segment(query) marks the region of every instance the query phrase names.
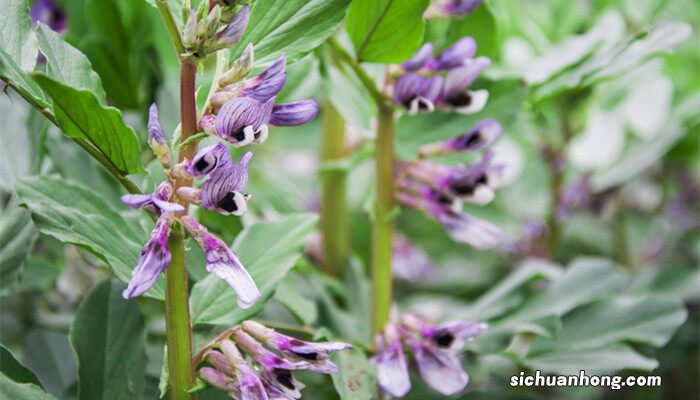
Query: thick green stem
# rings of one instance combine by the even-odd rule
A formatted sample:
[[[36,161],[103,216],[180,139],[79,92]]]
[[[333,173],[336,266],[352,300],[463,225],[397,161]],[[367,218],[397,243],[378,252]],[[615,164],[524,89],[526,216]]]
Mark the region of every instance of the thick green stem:
[[[168,34],[178,54],[178,56],[184,53],[185,51],[180,32],[171,10],[166,0],[156,0],[156,5],[161,15],[161,17],[168,32]]]
[[[188,289],[188,279],[185,260],[184,247],[184,236],[181,229],[178,225],[168,240],[168,247],[172,255],[171,261],[166,271],[166,338],[168,349],[168,362],[170,377],[171,399],[176,400],[183,400],[195,398],[187,392],[195,383],[195,379],[192,348],[192,337],[189,310]],[[196,64],[194,60],[182,59],[180,65],[180,102],[182,138],[183,142],[196,133],[197,127],[195,92]],[[197,142],[192,142],[180,149],[179,160],[192,159],[197,147]],[[191,179],[176,179],[175,184],[175,190],[180,187],[191,185]]]
[[[346,170],[327,170],[322,173],[321,180],[321,217],[320,221],[323,247],[323,268],[326,273],[337,276],[346,260],[348,248],[348,222],[346,198]],[[342,118],[330,101],[326,100],[323,108],[321,142],[321,161],[323,162],[341,159],[346,155],[345,140],[345,126]]]
[[[372,261],[373,295],[373,330],[374,334],[381,332],[389,319],[392,300],[392,243],[394,208],[394,186],[393,182],[394,168],[394,140],[395,130],[393,108],[380,104],[379,108],[378,125],[375,149],[376,171],[376,188],[375,211],[373,226],[373,252]]]
[[[386,102],[386,100],[382,94],[377,88],[376,84],[372,78],[364,71],[360,65],[340,44],[333,36],[328,41],[337,56],[350,66],[354,73],[359,78],[363,85],[368,91],[377,105],[380,106]]]
[[[187,392],[195,384],[192,353],[192,344],[188,296],[188,280],[185,262],[184,237],[180,226],[176,225],[168,240],[168,247],[171,253],[171,260],[166,273],[166,336],[171,398],[175,400],[186,400],[194,397]]]

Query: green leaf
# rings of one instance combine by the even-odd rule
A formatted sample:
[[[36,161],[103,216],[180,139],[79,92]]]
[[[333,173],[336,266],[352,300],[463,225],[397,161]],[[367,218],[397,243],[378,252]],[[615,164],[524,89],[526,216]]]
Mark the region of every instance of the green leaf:
[[[47,330],[32,330],[26,336],[23,347],[24,364],[34,372],[48,393],[61,397],[76,381],[76,359],[66,334]]]
[[[4,376],[17,383],[26,383],[33,384],[41,388],[41,384],[39,380],[33,372],[21,364],[5,346],[0,345],[0,371]]]
[[[289,0],[281,2],[276,0],[256,0],[251,10],[249,22],[245,33],[239,45],[232,52],[232,57],[237,58],[248,43],[253,43],[255,47],[255,63],[267,63],[272,61],[284,52],[290,61],[298,59],[324,42],[338,27],[343,19],[350,0]]]
[[[318,314],[316,303],[304,297],[299,289],[300,278],[297,274],[291,273],[281,281],[273,297],[278,301],[299,321],[305,325],[311,325],[316,321]]]
[[[649,371],[655,369],[658,365],[657,361],[639,354],[627,346],[617,345],[603,348],[572,350],[561,352],[547,353],[525,358],[522,363],[533,369],[548,373],[564,375],[577,374],[583,369],[588,374],[618,371],[624,369],[637,369]]]
[[[65,85],[44,75],[34,74],[34,78],[53,100],[53,108],[62,131],[69,137],[86,139],[105,154],[113,163],[122,174],[145,173],[139,159],[140,150],[137,137],[132,128],[125,124],[118,109],[111,107],[103,107],[96,96],[87,90],[75,89]]]
[[[339,372],[332,375],[333,384],[341,399],[344,400],[372,400],[376,391],[376,378],[374,373],[374,369],[370,364],[363,350],[358,348],[353,349],[341,352],[337,355],[338,360]]]
[[[120,214],[116,212],[96,194],[84,186],[57,178],[41,177],[30,177],[17,182],[17,191],[22,200],[31,213],[35,225],[43,233],[54,237],[60,241],[84,247],[102,259],[110,266],[116,277],[126,283],[130,280],[131,270],[135,267],[139,253],[147,238],[127,224]],[[164,300],[164,278],[161,277],[147,295]]]
[[[636,67],[660,52],[671,50],[690,36],[692,29],[688,24],[677,22],[668,22],[646,31],[625,39],[619,43],[602,49],[574,67],[556,76],[535,89],[533,95],[537,100],[542,100],[570,90],[588,87],[605,79],[619,75]]]
[[[44,96],[37,84],[30,79],[26,72],[33,70],[36,63],[38,52],[36,45],[36,39],[31,29],[31,25],[28,13],[29,5],[27,0],[0,0],[0,7],[3,11],[0,15],[0,78],[17,87],[21,91],[25,92],[27,96],[39,103],[43,107],[49,106]]]
[[[55,400],[55,398],[45,392],[39,387],[33,384],[27,383],[19,383],[12,380],[3,374],[0,374],[0,393],[3,399],[39,400]]]
[[[295,264],[301,255],[303,245],[306,243],[315,228],[317,217],[309,214],[298,214],[288,216],[276,222],[259,222],[244,230],[238,237],[233,248],[261,291],[262,296],[255,305],[248,309],[241,309],[236,306],[235,293],[225,282],[212,275],[195,284],[192,289],[191,298],[192,321],[197,324],[218,324],[231,326],[260,312],[274,293],[277,286]]]
[[[582,258],[573,262],[562,276],[556,280],[545,290],[527,299],[523,306],[508,316],[503,322],[508,325],[528,321],[533,321],[554,315],[559,316],[563,315],[576,307],[596,300],[596,299],[620,289],[627,279],[622,273],[618,271],[613,263],[606,259]]]
[[[679,326],[686,320],[687,312],[678,298],[665,295],[646,295],[637,297],[621,296],[600,301],[577,309],[566,315],[563,321],[563,327],[554,341],[538,340],[534,343],[529,352],[531,354],[550,352],[556,349],[563,351],[573,349],[601,348],[620,342],[628,342],[643,343],[662,348]]]
[[[31,123],[37,121],[37,117],[43,119],[38,113],[29,113],[27,105],[20,101],[18,96],[0,96],[0,190],[7,192],[12,192],[16,179],[38,172],[38,138],[44,129],[40,127],[35,131]]]
[[[3,292],[14,285],[28,255],[34,246],[38,233],[31,221],[30,214],[27,210],[20,208],[14,208],[11,212],[7,212],[0,217],[0,292]]]
[[[31,71],[36,64],[37,57],[36,40],[32,32],[30,19],[28,13],[30,3],[26,0],[0,0],[0,9],[3,11],[0,14],[0,43],[2,48],[10,58],[12,58],[23,71]]]
[[[126,285],[113,280],[106,280],[92,290],[78,308],[70,333],[71,342],[77,354],[79,365],[78,371],[79,391],[79,400],[95,399],[142,399],[144,390],[146,358],[145,347],[145,326],[143,318],[136,302],[123,299],[121,294]]]
[[[465,36],[470,36],[474,38],[478,45],[476,54],[488,57],[493,59],[498,58],[499,54],[496,20],[490,7],[489,3],[484,3],[474,11],[461,18],[451,18],[451,19],[442,48],[444,49]]]
[[[429,4],[429,0],[354,0],[348,10],[346,29],[355,47],[357,59],[363,61],[390,63],[402,62],[411,57],[421,44],[425,28],[423,14]]]
[[[90,62],[85,55],[64,41],[59,34],[50,29],[47,25],[40,24],[36,32],[38,45],[47,62],[47,75],[52,78],[62,83],[75,89],[85,89],[91,92],[98,100],[100,104],[105,105],[105,93],[102,87],[100,78],[93,70]]]

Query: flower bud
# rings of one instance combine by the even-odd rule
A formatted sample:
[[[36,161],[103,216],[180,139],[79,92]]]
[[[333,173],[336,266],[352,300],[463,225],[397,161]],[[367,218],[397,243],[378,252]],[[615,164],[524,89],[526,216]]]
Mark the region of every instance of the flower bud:
[[[197,42],[197,29],[196,12],[191,8],[187,21],[183,30],[183,35],[182,40],[185,47],[189,49],[195,46]]]
[[[224,87],[238,81],[248,75],[253,68],[254,62],[254,52],[252,43],[249,43],[239,58],[234,63],[231,68],[222,74],[219,79],[218,83],[220,87]]]
[[[217,3],[211,11],[210,11],[208,16],[206,20],[207,26],[207,34],[214,34],[218,28],[221,18],[221,8]]]

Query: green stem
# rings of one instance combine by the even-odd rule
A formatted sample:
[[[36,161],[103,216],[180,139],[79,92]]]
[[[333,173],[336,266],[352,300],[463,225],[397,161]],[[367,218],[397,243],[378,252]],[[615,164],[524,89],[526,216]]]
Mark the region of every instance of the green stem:
[[[345,63],[349,65],[365,87],[369,92],[378,107],[380,107],[385,104],[386,100],[382,93],[378,90],[375,82],[362,68],[359,64],[340,44],[333,36],[328,41],[334,51]]]
[[[327,274],[337,276],[346,260],[348,248],[348,223],[346,197],[346,170],[329,170],[323,172],[321,178],[321,216],[320,220],[323,248],[323,269]],[[321,144],[321,162],[343,159],[346,153],[345,142],[345,127],[343,119],[330,101],[326,99],[323,106]]]
[[[168,239],[168,247],[171,253],[171,260],[166,272],[166,337],[169,374],[172,400],[187,400],[195,397],[187,392],[195,384],[192,354],[192,343],[188,297],[188,280],[185,261],[184,238],[181,227],[178,223],[174,228],[172,233]]]
[[[394,208],[394,186],[393,182],[394,166],[394,140],[395,130],[393,109],[387,106],[379,104],[378,125],[375,148],[376,172],[376,188],[375,211],[373,226],[373,252],[372,261],[373,299],[373,330],[374,334],[381,332],[389,319],[392,300],[392,243]]]
[[[168,34],[179,56],[184,53],[186,50],[182,42],[181,34],[173,15],[171,10],[166,0],[156,0],[155,2],[165,26],[168,32]]]

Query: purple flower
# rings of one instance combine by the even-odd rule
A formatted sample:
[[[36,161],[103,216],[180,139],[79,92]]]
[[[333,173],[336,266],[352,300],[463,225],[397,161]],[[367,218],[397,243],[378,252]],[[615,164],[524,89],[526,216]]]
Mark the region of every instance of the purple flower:
[[[55,2],[51,0],[36,0],[29,10],[29,12],[31,19],[34,24],[41,23],[46,24],[51,29],[59,33],[61,33],[65,31],[67,27],[67,21],[66,14],[63,8]]]
[[[219,142],[213,145],[203,148],[197,152],[192,160],[186,163],[184,168],[185,172],[194,177],[199,178],[205,177],[212,173],[215,169],[222,168],[228,168],[232,163],[229,152],[225,145]]]
[[[170,151],[166,142],[161,124],[159,119],[157,106],[154,102],[150,107],[149,111],[148,128],[148,143],[151,148],[160,162],[166,169],[170,167],[171,163],[171,158]]]
[[[172,195],[172,187],[170,183],[166,181],[159,185],[153,194],[128,194],[121,197],[121,201],[130,208],[142,208],[158,216],[165,212],[179,212],[184,211],[184,207],[174,202],[170,202],[169,199]]]
[[[300,101],[275,105],[273,108],[270,120],[270,124],[277,126],[296,126],[305,124],[314,118],[318,111],[318,106],[315,100],[302,100]]]
[[[593,190],[590,181],[590,176],[583,176],[565,187],[558,202],[556,212],[557,219],[561,221],[565,221],[571,218],[573,211],[577,208],[590,209],[593,201]]]
[[[479,321],[454,321],[441,324],[436,326],[423,320],[412,314],[404,314],[401,319],[402,324],[409,329],[415,332],[441,350],[449,351],[453,353],[457,353],[462,350],[465,341],[472,340],[480,335],[489,328],[487,324]]]
[[[449,15],[458,16],[465,15],[470,13],[480,6],[483,0],[448,0],[442,5],[442,9],[445,13]]]
[[[439,106],[443,109],[465,114],[472,114],[481,111],[484,107],[488,99],[488,91],[483,90],[470,91],[466,89],[474,82],[481,72],[491,65],[491,61],[485,57],[477,57],[479,58],[464,60],[462,64],[451,69],[447,74]]]
[[[426,157],[435,155],[459,152],[480,150],[491,145],[500,137],[502,130],[501,126],[496,120],[490,119],[486,119],[476,123],[471,130],[464,134],[457,137],[442,141],[421,146],[419,150],[420,157]]]
[[[425,66],[432,58],[433,52],[433,47],[432,43],[428,42],[423,45],[419,49],[412,57],[412,58],[401,64],[402,68],[407,71],[415,71],[419,70]]]
[[[268,133],[268,125],[274,105],[274,97],[262,102],[252,97],[243,96],[231,99],[222,106],[216,117],[215,126],[217,135],[223,139],[231,143],[236,147],[240,147],[254,143],[262,143],[267,139]]]
[[[172,212],[163,212],[158,219],[155,227],[139,256],[137,265],[132,272],[131,279],[127,287],[121,295],[126,299],[132,298],[142,294],[149,290],[155,283],[157,279],[170,263],[171,255],[167,245],[167,241],[174,218]]]
[[[263,347],[263,345],[245,332],[239,329],[234,329],[232,336],[238,345],[259,364],[262,370],[262,379],[268,383],[273,387],[287,396],[296,399],[301,397],[300,391],[305,386],[295,379],[291,371],[299,369],[304,369],[308,367],[307,361],[295,362],[291,362],[280,357]]]
[[[201,379],[213,386],[221,390],[228,392],[234,388],[233,381],[230,377],[216,369],[208,367],[203,367],[198,371]]]
[[[453,353],[442,351],[431,344],[409,337],[407,341],[415,358],[416,365],[421,378],[430,386],[435,390],[444,395],[453,395],[463,390],[468,383],[469,379],[467,374],[464,370],[458,357]]]
[[[494,190],[502,175],[503,165],[493,165],[493,152],[487,152],[480,161],[465,167],[447,167],[424,162],[413,163],[406,169],[411,177],[432,185],[439,191],[447,194],[452,197],[472,203],[482,205],[489,203],[495,196]]]
[[[253,321],[247,321],[242,324],[243,329],[251,335],[271,347],[279,351],[293,361],[304,361],[308,363],[308,369],[316,372],[327,373],[333,373],[338,371],[337,366],[329,360],[331,352],[346,350],[352,348],[350,344],[339,342],[325,342],[317,343],[304,341],[278,333],[273,330]]]
[[[429,78],[424,77],[415,73],[409,72],[398,78],[394,86],[394,103],[400,104],[407,109],[411,116],[419,112],[432,112],[434,109],[434,103],[438,100],[442,90],[444,79],[440,76],[436,76]]]
[[[216,50],[230,47],[238,43],[242,37],[246,29],[249,19],[249,9],[248,5],[245,5],[223,30],[216,34],[216,43],[214,47]]]
[[[207,271],[214,274],[229,284],[236,294],[239,307],[244,308],[248,308],[254,304],[260,297],[260,293],[255,283],[234,252],[222,241],[218,238],[210,234],[205,227],[189,216],[183,216],[180,220],[191,237],[195,239],[203,249],[205,253]]]
[[[386,326],[383,332],[376,337],[376,345],[377,351],[375,356],[371,359],[371,363],[377,367],[377,382],[382,391],[394,397],[402,397],[410,390],[411,386],[408,370],[408,365],[400,338],[399,332],[393,324],[389,322]]]
[[[395,278],[411,282],[419,282],[431,280],[436,276],[436,268],[425,253],[413,243],[404,236],[398,233],[394,235],[392,248],[393,252],[392,267]]]
[[[247,152],[241,159],[239,163],[234,165],[230,163],[218,165],[210,174],[210,178],[203,183],[201,193],[202,207],[227,215],[229,214],[242,215],[247,211],[247,202],[249,198],[248,194],[241,193],[247,184],[248,180],[248,164],[253,155],[252,152]]]
[[[436,56],[433,69],[438,70],[448,70],[462,66],[473,57],[476,51],[476,42],[471,36],[465,36],[456,42]]]
[[[224,340],[218,345],[228,364],[232,369],[234,374],[233,385],[231,392],[235,398],[242,400],[268,400],[267,392],[264,387],[263,383],[259,377],[255,374],[243,357],[234,343],[229,340]]]
[[[461,213],[456,210],[458,203],[448,196],[440,194],[436,190],[424,185],[416,185],[419,189],[403,187],[396,197],[404,204],[422,211],[442,225],[454,241],[468,244],[480,249],[487,249],[497,247],[504,244],[505,239],[503,231],[495,225],[487,221]]]

